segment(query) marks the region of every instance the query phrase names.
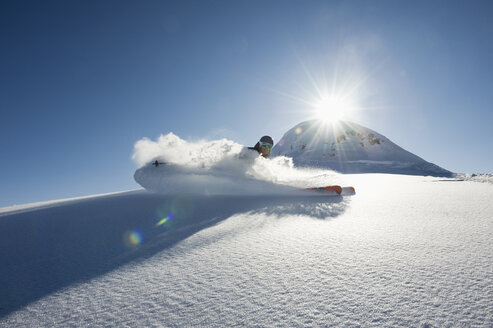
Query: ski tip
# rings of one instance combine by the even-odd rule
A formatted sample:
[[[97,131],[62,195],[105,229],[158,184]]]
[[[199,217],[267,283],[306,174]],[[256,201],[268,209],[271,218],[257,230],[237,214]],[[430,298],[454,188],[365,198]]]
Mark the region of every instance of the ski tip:
[[[341,194],[344,195],[355,195],[356,193],[355,188],[351,186],[347,187],[343,187],[342,189],[343,189]]]

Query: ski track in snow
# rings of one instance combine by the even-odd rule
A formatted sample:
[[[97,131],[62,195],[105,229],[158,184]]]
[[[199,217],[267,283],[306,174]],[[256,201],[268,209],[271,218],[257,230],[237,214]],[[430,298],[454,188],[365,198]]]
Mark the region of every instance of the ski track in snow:
[[[119,326],[180,327],[186,326],[263,327],[339,326],[354,327],[443,327],[448,326],[493,327],[493,247],[491,242],[493,230],[493,185],[465,181],[452,183],[434,178],[378,174],[346,175],[346,180],[357,188],[357,195],[347,198],[300,197],[287,199],[273,197],[219,196],[173,200],[171,196],[144,193],[117,195],[106,199],[67,204],[47,210],[0,216],[0,228],[12,233],[2,245],[1,263],[13,263],[26,269],[44,271],[37,265],[20,263],[38,255],[34,250],[21,252],[27,259],[19,260],[9,246],[22,247],[23,231],[15,222],[32,224],[51,215],[74,214],[56,224],[75,222],[82,234],[90,234],[95,227],[102,230],[101,240],[108,239],[97,247],[114,247],[122,238],[113,236],[112,226],[120,234],[133,225],[145,226],[146,219],[136,219],[135,214],[151,218],[155,207],[180,209],[195,208],[187,223],[150,235],[140,246],[117,253],[122,259],[113,267],[100,269],[101,263],[86,259],[84,264],[95,267],[75,281],[67,277],[61,282],[54,277],[46,280],[56,288],[47,288],[42,280],[28,287],[44,289],[34,297],[18,300],[18,307],[11,310],[2,302],[0,326],[11,327]],[[57,261],[54,254],[41,254],[42,258],[61,267],[52,273],[69,276],[75,273],[73,266],[64,272],[64,263]],[[0,269],[2,285],[23,286],[5,273],[11,269],[4,267]],[[52,244],[57,242],[56,225],[48,229],[39,224]],[[94,242],[77,246],[67,240],[63,246],[90,247]],[[93,221],[83,215],[101,213]],[[120,216],[120,224],[128,226],[118,229],[118,220],[112,216]],[[148,213],[143,215],[143,209],[152,208]],[[105,260],[114,256],[108,253]]]

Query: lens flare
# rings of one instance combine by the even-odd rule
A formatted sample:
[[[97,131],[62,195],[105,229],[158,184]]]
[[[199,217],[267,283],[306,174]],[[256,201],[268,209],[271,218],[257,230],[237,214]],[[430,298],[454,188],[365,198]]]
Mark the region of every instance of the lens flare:
[[[157,227],[161,226],[173,218],[173,214],[171,212],[169,215],[161,219],[156,223],[155,227]]]
[[[166,218],[168,217],[164,218],[157,222],[155,226],[157,227],[162,225],[168,221],[168,218]]]
[[[126,246],[130,248],[134,248],[138,246],[143,242],[144,238],[142,231],[138,230],[139,229],[135,229],[130,231],[125,232],[124,237],[124,242]]]

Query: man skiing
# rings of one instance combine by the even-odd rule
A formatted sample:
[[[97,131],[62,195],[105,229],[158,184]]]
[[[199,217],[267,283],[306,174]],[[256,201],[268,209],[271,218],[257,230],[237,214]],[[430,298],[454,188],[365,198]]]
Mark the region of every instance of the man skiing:
[[[255,150],[265,158],[269,157],[272,148],[274,143],[272,138],[269,136],[263,136],[260,140],[254,147],[248,147],[248,149],[253,150]]]

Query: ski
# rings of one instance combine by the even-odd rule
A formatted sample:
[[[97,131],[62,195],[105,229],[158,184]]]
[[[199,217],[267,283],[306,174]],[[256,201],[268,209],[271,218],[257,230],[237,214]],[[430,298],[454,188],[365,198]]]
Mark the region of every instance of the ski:
[[[340,195],[354,195],[355,193],[355,188],[350,186],[348,187],[342,187],[338,185],[332,185],[330,186],[307,188],[305,190],[321,192],[322,193]]]

